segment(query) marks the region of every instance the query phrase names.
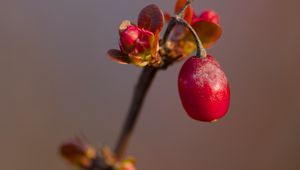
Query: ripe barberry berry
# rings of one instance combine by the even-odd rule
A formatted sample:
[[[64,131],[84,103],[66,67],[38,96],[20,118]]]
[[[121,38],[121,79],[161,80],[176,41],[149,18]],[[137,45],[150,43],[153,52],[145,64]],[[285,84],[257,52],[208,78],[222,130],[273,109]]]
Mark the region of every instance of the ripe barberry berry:
[[[194,56],[189,58],[183,65],[179,74],[178,84],[181,101],[184,108],[188,115],[192,118],[196,120],[210,122],[214,121],[224,116],[228,110],[230,101],[230,91],[228,82],[225,74],[218,63],[213,57],[208,55],[207,57],[198,57]]]

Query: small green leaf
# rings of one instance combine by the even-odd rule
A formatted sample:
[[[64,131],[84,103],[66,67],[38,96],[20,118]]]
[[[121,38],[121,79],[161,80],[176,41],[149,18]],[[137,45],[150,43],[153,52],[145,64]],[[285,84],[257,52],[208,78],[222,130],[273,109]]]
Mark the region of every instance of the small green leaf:
[[[141,28],[148,30],[156,34],[160,32],[163,26],[164,22],[164,15],[161,9],[156,5],[154,3],[143,8],[139,14],[138,21],[138,27]]]

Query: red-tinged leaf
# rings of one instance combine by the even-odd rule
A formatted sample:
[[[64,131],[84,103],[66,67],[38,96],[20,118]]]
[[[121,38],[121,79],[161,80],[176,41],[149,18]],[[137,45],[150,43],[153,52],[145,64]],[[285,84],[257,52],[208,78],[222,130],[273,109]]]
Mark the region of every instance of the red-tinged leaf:
[[[208,21],[202,20],[203,21],[199,21],[193,24],[192,26],[195,30],[197,33],[197,34],[202,42],[204,47],[207,48],[211,47],[211,45],[215,43],[221,36],[222,34],[222,30],[220,26],[220,25]]]
[[[175,13],[178,13],[183,7],[187,1],[188,0],[177,0],[175,6]]]
[[[194,12],[190,5],[186,8],[186,9],[184,13],[184,16],[183,16],[185,20],[189,23],[191,23],[194,15]],[[177,0],[176,4],[175,5],[175,13],[177,13],[183,8],[187,1],[188,0]]]
[[[143,8],[140,13],[138,19],[138,27],[141,28],[148,30],[154,33],[155,34],[160,32],[163,26],[164,22],[164,15],[161,9],[156,5],[154,3]]]
[[[128,56],[120,51],[115,49],[110,49],[110,51],[109,49],[107,53],[111,58],[112,60],[121,64],[129,64],[130,62],[130,60]]]

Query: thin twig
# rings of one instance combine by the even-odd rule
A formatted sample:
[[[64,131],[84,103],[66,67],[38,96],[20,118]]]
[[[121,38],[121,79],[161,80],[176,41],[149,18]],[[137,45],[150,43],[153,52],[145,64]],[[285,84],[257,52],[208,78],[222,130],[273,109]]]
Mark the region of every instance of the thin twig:
[[[136,124],[136,121],[139,115],[139,113],[148,90],[158,70],[159,69],[149,67],[145,67],[147,68],[144,68],[140,76],[137,84],[135,88],[134,94],[132,100],[128,113],[127,117],[120,136],[115,149],[115,155],[118,160],[120,160],[123,156],[125,152],[130,138],[132,134],[134,128]]]

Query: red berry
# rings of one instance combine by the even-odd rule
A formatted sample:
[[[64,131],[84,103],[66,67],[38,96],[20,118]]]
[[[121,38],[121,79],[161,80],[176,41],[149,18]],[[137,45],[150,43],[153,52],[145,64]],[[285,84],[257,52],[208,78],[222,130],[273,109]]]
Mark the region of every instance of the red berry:
[[[195,56],[189,58],[183,65],[179,74],[178,84],[179,88],[179,92],[182,104],[185,110],[191,118],[201,121],[211,122],[216,120],[224,116],[228,110],[230,101],[230,91],[228,82],[225,74],[221,68],[219,64],[213,57],[208,55],[208,56],[204,58],[200,58]]]

